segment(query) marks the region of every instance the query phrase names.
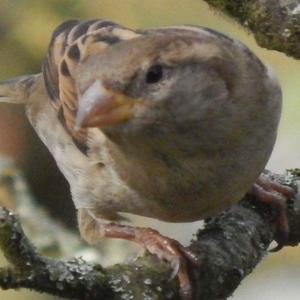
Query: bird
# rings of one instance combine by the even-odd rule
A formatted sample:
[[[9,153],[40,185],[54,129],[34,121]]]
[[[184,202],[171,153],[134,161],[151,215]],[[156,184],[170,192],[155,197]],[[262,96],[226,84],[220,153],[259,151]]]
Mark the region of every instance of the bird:
[[[102,237],[121,238],[136,242],[153,254],[170,263],[178,277],[183,297],[188,298],[192,291],[188,268],[190,262],[198,263],[196,257],[182,245],[152,229],[125,224],[122,212],[149,217],[169,222],[191,222],[215,215],[237,202],[248,192],[257,195],[265,202],[281,203],[277,192],[287,195],[291,193],[290,189],[267,180],[262,174],[274,146],[281,113],[282,94],[279,82],[273,72],[243,43],[215,30],[195,25],[178,25],[144,29],[132,29],[105,19],[84,20],[67,20],[54,30],[40,73],[18,77],[0,82],[0,102],[24,104],[27,117],[40,138],[53,156],[59,168],[69,183],[71,195],[78,213],[79,230],[83,238],[93,244]],[[284,231],[288,231],[285,219],[281,218]]]

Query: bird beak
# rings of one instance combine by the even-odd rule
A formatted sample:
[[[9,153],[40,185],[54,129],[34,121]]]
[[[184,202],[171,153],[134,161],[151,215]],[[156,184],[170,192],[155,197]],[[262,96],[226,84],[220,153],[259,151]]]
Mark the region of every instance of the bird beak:
[[[136,103],[136,99],[127,96],[123,94],[112,91],[106,88],[100,80],[97,80],[90,86],[87,89],[79,99],[79,104],[76,119],[75,127],[78,131],[80,128],[91,127],[100,127],[104,126],[117,124],[126,121],[130,119],[132,115],[132,106]]]

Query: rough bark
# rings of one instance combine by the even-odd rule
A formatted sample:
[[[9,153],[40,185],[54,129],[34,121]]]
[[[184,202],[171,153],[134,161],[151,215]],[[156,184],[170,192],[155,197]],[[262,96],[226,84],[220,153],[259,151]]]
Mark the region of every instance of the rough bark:
[[[261,47],[282,52],[297,59],[300,59],[300,0],[214,0],[205,0],[209,5],[221,11],[237,20],[241,25],[249,29],[254,35],[257,42]]]
[[[171,271],[168,265],[149,255],[131,261],[126,264],[119,264],[105,269],[99,265],[87,263],[82,258],[73,258],[68,260],[45,257],[39,254],[24,233],[16,215],[6,209],[0,208],[0,246],[11,266],[0,269],[0,286],[4,289],[24,287],[70,299],[149,299],[179,299],[177,278],[170,280]],[[208,300],[225,299],[230,296],[240,283],[255,267],[264,255],[268,253],[267,249],[276,236],[276,228],[274,224],[275,210],[257,201],[252,197],[247,196],[239,203],[215,218],[207,220],[205,229],[199,231],[189,247],[196,253],[199,261],[199,266],[190,266],[191,274],[193,279],[194,299],[204,299]],[[288,245],[297,245],[300,240],[300,215],[298,210],[300,198],[298,193],[295,198],[287,201],[287,208],[290,230]],[[268,173],[270,177],[283,184],[289,185],[298,191],[300,187],[300,170],[295,170],[281,176]]]

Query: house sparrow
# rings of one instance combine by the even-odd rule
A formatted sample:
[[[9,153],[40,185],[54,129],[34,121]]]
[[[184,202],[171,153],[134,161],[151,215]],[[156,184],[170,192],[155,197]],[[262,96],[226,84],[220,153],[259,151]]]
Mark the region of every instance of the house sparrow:
[[[249,191],[261,197],[263,201],[280,203],[280,198],[273,190],[289,194],[289,189],[267,181],[262,177],[253,185],[266,165],[275,141],[281,108],[281,90],[275,76],[247,47],[238,41],[210,29],[193,26],[177,26],[140,30],[133,30],[106,20],[77,21],[73,20],[62,24],[54,31],[41,74],[25,76],[2,82],[0,86],[1,101],[13,103],[24,103],[27,115],[32,125],[55,159],[59,168],[69,182],[73,199],[78,212],[79,229],[84,238],[92,243],[103,237],[111,237],[127,239],[138,243],[157,256],[170,262],[178,275],[182,294],[191,295],[191,288],[186,262],[195,260],[192,253],[175,241],[163,236],[151,229],[120,224],[122,217],[119,213],[126,212],[172,222],[186,222],[198,220],[218,213],[239,200]]]

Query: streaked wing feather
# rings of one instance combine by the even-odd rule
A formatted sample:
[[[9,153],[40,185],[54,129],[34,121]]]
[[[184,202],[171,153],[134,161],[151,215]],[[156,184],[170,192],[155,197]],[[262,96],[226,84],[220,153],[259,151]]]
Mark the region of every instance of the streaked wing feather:
[[[78,131],[74,130],[75,121],[78,104],[78,98],[75,77],[78,65],[88,57],[94,54],[99,53],[109,46],[123,40],[129,39],[139,35],[134,31],[107,20],[94,20],[84,21],[70,20],[59,25],[53,33],[49,47],[47,56],[43,64],[42,69],[46,88],[50,99],[57,111],[59,119],[72,136],[76,145],[81,151],[86,153],[88,151],[87,140],[87,133],[84,128]]]

